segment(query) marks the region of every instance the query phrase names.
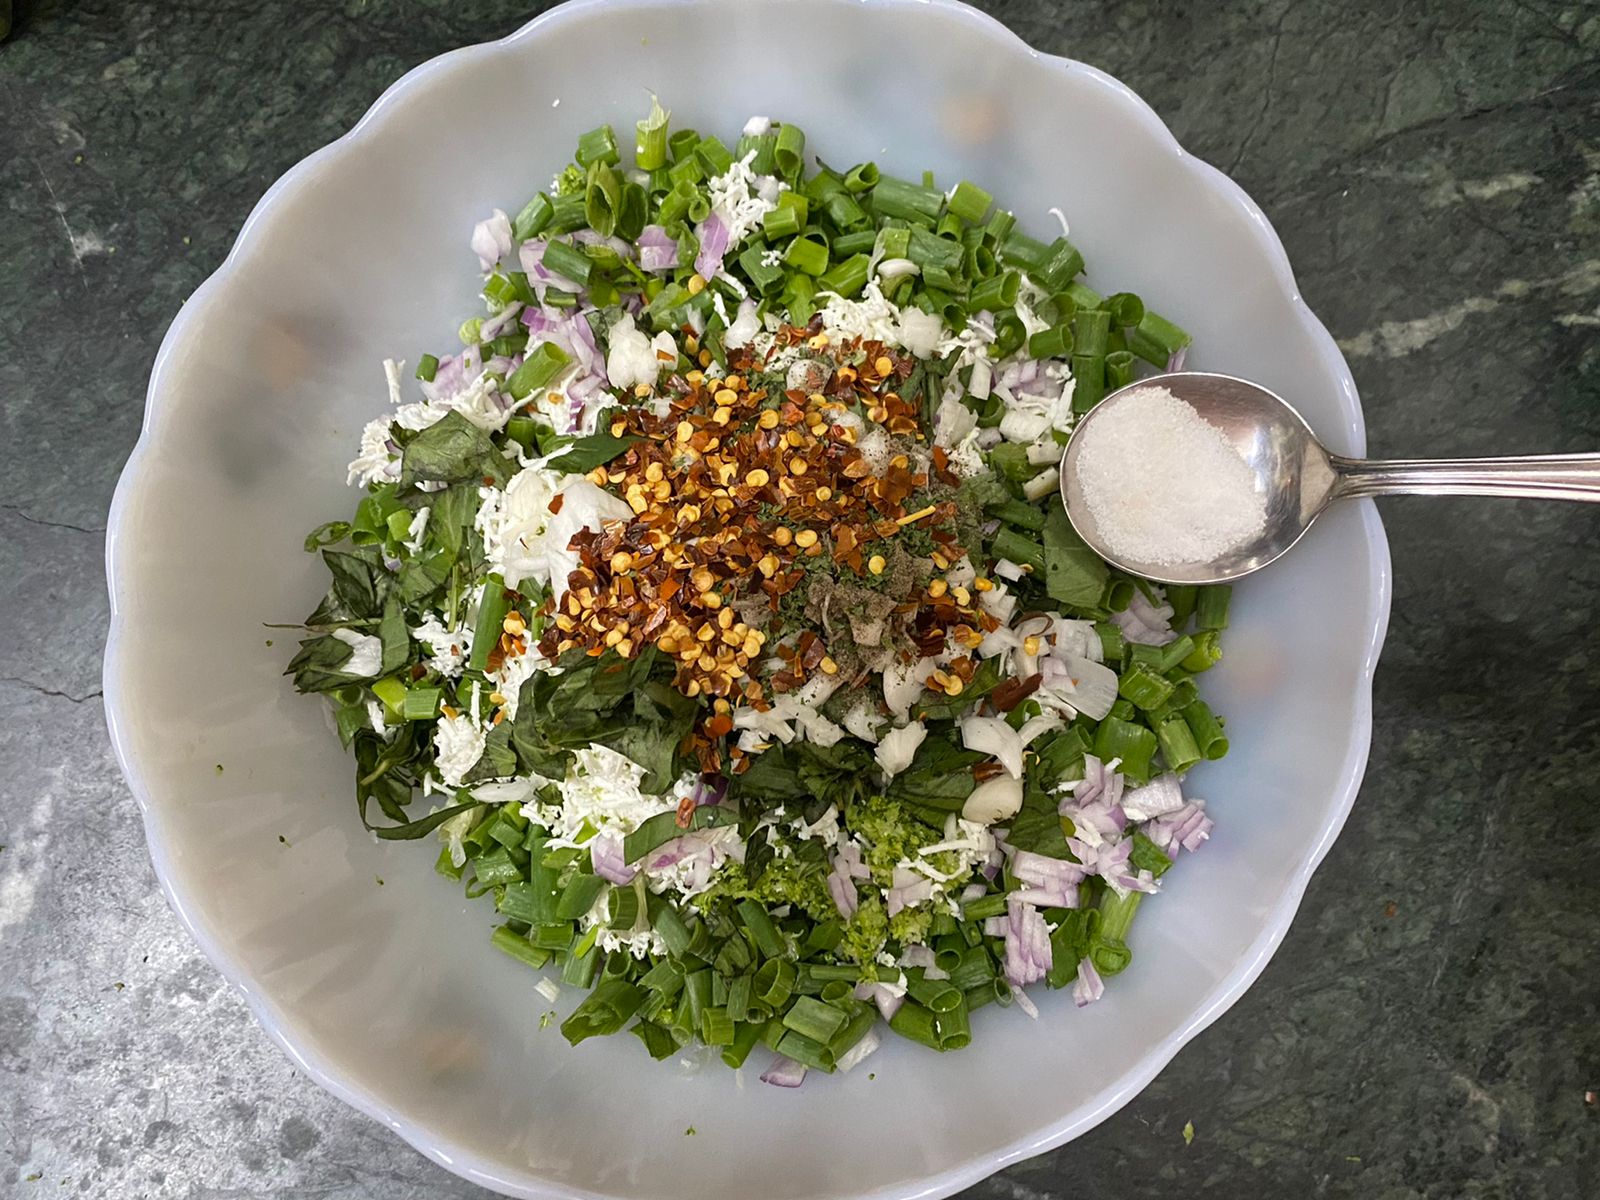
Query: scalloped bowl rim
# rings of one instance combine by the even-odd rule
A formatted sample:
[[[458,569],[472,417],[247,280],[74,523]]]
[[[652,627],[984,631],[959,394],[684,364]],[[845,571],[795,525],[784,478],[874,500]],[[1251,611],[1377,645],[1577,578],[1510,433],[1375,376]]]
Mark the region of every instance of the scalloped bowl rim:
[[[212,933],[200,911],[173,888],[160,812],[132,754],[118,705],[124,620],[118,600],[118,544],[132,494],[144,484],[154,416],[176,353],[214,292],[235,269],[259,222],[285,194],[305,185],[323,164],[360,140],[402,96],[424,81],[473,58],[508,48],[599,9],[617,10],[617,0],[569,0],[498,40],[458,48],[421,63],[388,87],[348,132],[297,162],[264,193],[244,222],[225,260],[189,297],[171,323],[154,360],[140,436],[120,476],[108,513],[106,567],[111,609],[103,672],[108,730],[116,759],[142,814],[153,868],[171,909],[208,958],[243,997],[270,1038],[320,1087],[392,1130],[427,1157],[461,1177],[509,1195],[547,1200],[576,1194],[558,1186],[504,1177],[494,1166],[431,1133],[427,1126],[399,1117],[382,1099],[342,1079],[340,1066],[328,1056],[303,1051],[287,1028],[288,1019]],[[890,1185],[869,1194],[867,1200],[911,1200],[947,1196],[1017,1161],[1060,1146],[1100,1123],[1140,1093],[1186,1044],[1236,1002],[1261,973],[1287,932],[1310,878],[1343,827],[1363,777],[1371,741],[1371,683],[1388,622],[1392,583],[1387,541],[1374,506],[1362,502],[1363,532],[1372,550],[1371,607],[1353,719],[1353,736],[1341,768],[1341,784],[1318,836],[1250,950],[1178,1029],[1150,1048],[1137,1065],[1097,1100],[1023,1135],[1001,1149],[907,1185]],[[965,21],[974,30],[1052,67],[1087,74],[1115,93],[1158,141],[1245,216],[1297,321],[1311,333],[1327,371],[1337,383],[1339,403],[1355,452],[1365,450],[1365,425],[1353,377],[1334,340],[1301,297],[1282,243],[1263,212],[1241,187],[1216,168],[1186,152],[1154,110],[1126,85],[1087,63],[1035,50],[998,20],[954,0],[912,0]],[[861,0],[896,7],[904,0]]]

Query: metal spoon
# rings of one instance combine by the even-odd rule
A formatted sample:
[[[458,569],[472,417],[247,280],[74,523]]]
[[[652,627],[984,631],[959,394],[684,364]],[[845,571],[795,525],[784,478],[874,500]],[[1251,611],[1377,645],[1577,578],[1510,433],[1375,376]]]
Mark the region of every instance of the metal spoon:
[[[1261,569],[1286,553],[1333,502],[1347,498],[1402,494],[1495,496],[1600,502],[1600,453],[1477,459],[1370,461],[1334,456],[1321,445],[1302,416],[1285,400],[1258,384],[1222,374],[1178,371],[1130,385],[1110,394],[1080,420],[1061,460],[1060,487],[1068,516],[1077,532],[1100,557],[1127,572],[1162,583],[1207,584],[1230,582]],[[1085,431],[1133,390],[1158,385],[1192,406],[1202,418],[1223,432],[1256,476],[1256,489],[1266,500],[1266,522],[1263,533],[1213,561],[1156,564],[1118,556],[1099,534],[1079,486],[1077,459]]]

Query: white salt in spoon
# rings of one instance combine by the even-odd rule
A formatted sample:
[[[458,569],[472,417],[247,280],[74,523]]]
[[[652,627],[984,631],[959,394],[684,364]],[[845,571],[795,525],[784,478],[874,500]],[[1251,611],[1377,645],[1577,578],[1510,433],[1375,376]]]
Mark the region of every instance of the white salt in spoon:
[[[1371,461],[1346,458],[1327,452],[1293,406],[1261,385],[1225,375],[1201,372],[1177,372],[1156,376],[1113,392],[1079,420],[1060,463],[1060,487],[1068,516],[1079,535],[1103,559],[1128,573],[1168,584],[1214,584],[1232,582],[1273,562],[1294,546],[1329,505],[1340,499],[1398,494],[1471,495],[1600,502],[1600,453],[1475,459]],[[1252,473],[1255,493],[1265,504],[1265,518],[1260,531],[1203,560],[1188,561],[1181,555],[1182,536],[1174,536],[1179,553],[1159,562],[1130,557],[1099,526],[1084,496],[1079,460],[1089,432],[1133,392],[1152,387],[1165,388],[1224,436]],[[1140,494],[1141,479],[1128,475],[1125,485],[1130,500]]]

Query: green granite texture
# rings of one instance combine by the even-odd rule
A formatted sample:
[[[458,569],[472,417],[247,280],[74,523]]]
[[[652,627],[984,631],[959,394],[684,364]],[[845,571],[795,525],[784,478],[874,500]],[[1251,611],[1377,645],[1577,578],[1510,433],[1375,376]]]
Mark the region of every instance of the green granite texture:
[[[255,199],[286,167],[347,129],[390,81],[435,53],[509,32],[533,12],[518,0],[19,0],[16,29],[0,49],[0,1196],[383,1198],[484,1197],[297,1075],[176,925],[152,880],[136,812],[110,758],[98,692],[104,510],[140,423],[143,388],[160,337],[185,296],[218,265]],[[1400,500],[1383,505],[1395,562],[1394,620],[1377,680],[1375,741],[1365,788],[1280,951],[1256,986],[1127,1107],[1084,1138],[970,1189],[971,1200],[1188,1197],[1575,1198],[1600,1195],[1600,793],[1600,671],[1594,598],[1600,581],[1600,508],[1514,502]],[[1374,454],[1551,452],[1600,449],[1600,7],[1544,0],[1269,0],[1263,3],[1008,0],[984,5],[1040,50],[1073,54],[1119,75],[1149,101],[1189,149],[1229,171],[1259,201],[1283,237],[1307,299],[1341,342],[1362,390]]]

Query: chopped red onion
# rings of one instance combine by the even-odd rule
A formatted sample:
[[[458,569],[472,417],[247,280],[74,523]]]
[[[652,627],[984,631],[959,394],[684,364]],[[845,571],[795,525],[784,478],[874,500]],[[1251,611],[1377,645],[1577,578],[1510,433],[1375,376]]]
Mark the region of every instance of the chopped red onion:
[[[1138,892],[1154,892],[1158,889],[1151,872],[1133,869],[1129,861],[1133,843],[1131,839],[1093,843],[1078,837],[1067,838],[1067,846],[1079,860],[1087,873],[1099,876],[1120,893]]]
[[[762,1082],[775,1086],[789,1088],[799,1087],[804,1081],[807,1071],[805,1065],[778,1053],[774,1058],[770,1066],[760,1077]]]
[[[844,841],[839,847],[835,860],[835,867],[852,878],[865,879],[870,876],[870,870],[862,859],[860,847],[852,841]]]
[[[691,791],[691,796],[696,806],[717,806],[726,795],[729,780],[721,774],[698,776]]]
[[[847,1073],[862,1061],[876,1051],[881,1045],[881,1036],[876,1027],[869,1029],[865,1035],[853,1046],[837,1059],[836,1070],[841,1073]]]
[[[870,1000],[875,1003],[884,1019],[890,1020],[904,1002],[903,990],[892,989],[880,982],[862,981],[855,986],[854,997],[859,1000]]]
[[[1142,826],[1141,831],[1167,855],[1172,858],[1180,847],[1193,853],[1207,839],[1214,824],[1205,814],[1203,801],[1190,800],[1179,809],[1152,819]]]
[[[1169,623],[1174,610],[1166,603],[1158,607],[1152,604],[1136,589],[1128,607],[1123,611],[1112,614],[1111,619],[1122,631],[1126,639],[1133,642],[1154,645],[1165,645],[1175,640],[1178,636]]]
[[[486,342],[491,340],[517,321],[523,307],[520,301],[513,301],[500,312],[483,323],[479,335],[480,341]]]
[[[1014,895],[1008,899],[1007,924],[1005,939],[1004,975],[1015,988],[1043,979],[1052,964],[1052,952],[1048,929],[1038,908],[1018,901]]]
[[[1078,965],[1077,977],[1072,989],[1072,996],[1075,1004],[1080,1008],[1102,997],[1104,989],[1103,981],[1089,957],[1084,957]]]
[[[571,318],[570,322],[579,359],[586,370],[603,384],[609,384],[605,366],[605,358],[601,351],[593,330],[588,320],[579,315]]]
[[[461,356],[447,356],[439,361],[433,381],[422,381],[421,390],[427,400],[434,401],[449,399],[465,387],[468,381],[464,364]]]
[[[1185,363],[1188,350],[1188,346],[1181,346],[1170,355],[1165,368],[1166,372],[1175,372],[1182,371]]]
[[[853,919],[859,905],[859,900],[854,881],[836,869],[826,877],[828,889],[838,911],[845,920]]]
[[[886,913],[890,918],[902,910],[913,907],[931,898],[934,893],[934,882],[929,878],[905,867],[896,867],[892,880],[892,885],[886,893]]]
[[[904,909],[914,907],[932,897],[933,883],[928,879],[924,879],[920,882],[906,887],[891,887],[886,893],[886,914],[891,917]]]
[[[655,272],[675,269],[678,265],[678,245],[660,225],[647,225],[641,232],[637,242],[639,250],[639,265],[644,271]]]
[[[471,248],[479,257],[481,269],[486,273],[492,271],[501,258],[510,253],[513,245],[513,235],[510,221],[505,212],[495,208],[491,217],[477,223],[471,238]]]
[[[1125,784],[1123,776],[1103,763],[1097,756],[1091,754],[1084,757],[1084,777],[1074,783],[1070,800],[1064,799],[1058,807],[1058,811],[1065,815],[1074,816],[1074,824],[1081,824],[1074,811],[1104,836],[1119,835],[1126,827],[1126,818],[1114,814],[1123,801]]]
[[[729,247],[729,229],[721,215],[713,210],[697,228],[696,233],[700,243],[700,248],[695,261],[695,270],[708,282],[720,271],[724,257]]]
[[[601,833],[590,840],[591,861],[595,874],[615,884],[623,885],[631,883],[637,870],[628,866],[625,860],[622,839]]]
[[[522,243],[518,250],[519,259],[538,295],[542,296],[545,289],[552,288],[559,291],[575,293],[583,289],[581,285],[549,270],[543,266],[542,259],[548,243],[543,239],[535,239]]]
[[[542,332],[551,331],[559,327],[562,319],[560,314],[548,308],[525,307],[521,312],[519,319],[530,332]]]
[[[929,968],[934,965],[935,957],[933,950],[925,944],[914,944],[906,947],[902,952],[899,959],[901,967],[912,968]]]
[[[1196,823],[1194,828],[1181,836],[1180,842],[1186,851],[1195,852],[1204,841],[1209,840],[1210,832],[1214,824],[1210,819],[1202,816]]]
[[[1183,807],[1184,801],[1178,776],[1171,772],[1164,772],[1146,784],[1126,790],[1122,798],[1122,807],[1127,818],[1136,821],[1143,821],[1175,812]]]

